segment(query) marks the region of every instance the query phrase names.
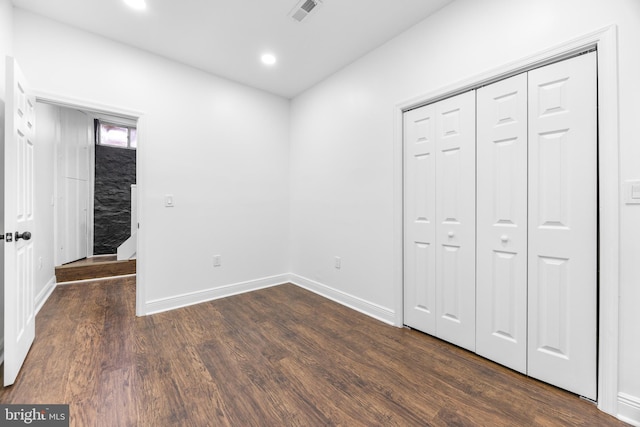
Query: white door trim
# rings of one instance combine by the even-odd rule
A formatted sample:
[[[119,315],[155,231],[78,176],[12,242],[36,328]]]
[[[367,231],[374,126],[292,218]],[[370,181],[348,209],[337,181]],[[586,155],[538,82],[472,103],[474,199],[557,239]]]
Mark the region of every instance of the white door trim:
[[[95,256],[93,250],[94,246],[94,212],[95,190],[95,144],[89,144],[88,149],[89,160],[88,181],[87,213],[87,258]],[[95,137],[92,132],[93,126],[89,125],[87,129],[88,137],[88,141],[94,141]]]
[[[598,52],[599,156],[599,249],[600,268],[599,275],[599,344],[598,377],[598,408],[612,415],[617,416],[619,329],[618,313],[619,309],[619,170],[618,86],[617,27],[612,25],[470,78],[396,104],[394,110],[394,144],[393,148],[394,176],[394,293],[395,326],[401,327],[403,323],[403,112],[531,69],[567,58],[590,48],[596,48]]]
[[[144,200],[144,189],[143,178],[144,162],[140,151],[144,152],[144,137],[146,126],[143,112],[123,107],[99,103],[90,100],[75,98],[51,92],[34,89],[36,100],[65,107],[72,108],[106,114],[113,114],[137,120],[137,125],[136,174],[136,182],[138,190],[138,201]],[[138,230],[136,265],[136,316],[143,316],[147,314],[145,310],[145,298],[146,293],[145,278],[145,251],[141,242],[144,242],[144,227]],[[143,217],[144,208],[144,204],[139,202],[137,211],[138,215],[138,225]]]

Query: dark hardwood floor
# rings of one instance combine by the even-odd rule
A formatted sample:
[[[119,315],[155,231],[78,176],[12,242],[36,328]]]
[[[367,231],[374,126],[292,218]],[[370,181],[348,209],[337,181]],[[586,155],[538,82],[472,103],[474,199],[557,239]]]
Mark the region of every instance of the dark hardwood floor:
[[[73,426],[535,426],[613,426],[624,425],[576,396],[528,378],[461,349],[415,331],[388,326],[293,285],[284,285],[142,318],[134,317],[135,279],[130,278],[58,287],[37,316],[37,337],[15,385],[0,391],[0,403],[68,403]]]

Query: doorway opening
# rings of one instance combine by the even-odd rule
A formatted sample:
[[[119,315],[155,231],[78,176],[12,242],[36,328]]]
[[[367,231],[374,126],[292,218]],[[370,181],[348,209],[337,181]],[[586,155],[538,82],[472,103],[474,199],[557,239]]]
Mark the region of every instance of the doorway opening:
[[[36,114],[39,122],[38,137],[41,144],[48,147],[47,153],[50,157],[51,170],[45,172],[54,179],[43,192],[50,192],[51,206],[47,214],[52,216],[51,220],[53,231],[52,241],[56,283],[63,283],[135,275],[137,251],[137,194],[136,179],[137,117],[117,112],[107,112],[38,98],[36,105]]]

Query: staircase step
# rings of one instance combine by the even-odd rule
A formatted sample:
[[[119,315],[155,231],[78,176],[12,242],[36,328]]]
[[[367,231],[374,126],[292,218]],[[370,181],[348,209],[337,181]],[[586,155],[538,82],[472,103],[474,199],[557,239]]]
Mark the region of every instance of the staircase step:
[[[95,262],[82,265],[74,265],[74,263],[56,267],[55,271],[57,283],[117,276],[135,274],[136,272],[136,259],[131,260]]]

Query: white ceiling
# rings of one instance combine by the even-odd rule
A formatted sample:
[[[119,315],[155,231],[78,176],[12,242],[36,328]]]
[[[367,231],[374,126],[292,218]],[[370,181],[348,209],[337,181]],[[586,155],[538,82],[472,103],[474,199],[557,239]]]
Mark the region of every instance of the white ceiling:
[[[143,12],[131,10],[120,0],[12,0],[15,6],[46,16],[58,21],[134,46],[235,81],[289,98],[293,97],[422,20],[453,0],[325,0],[301,24],[287,16],[299,0],[147,0],[148,8]],[[260,55],[268,50],[278,57],[278,63],[269,69],[260,62]]]

